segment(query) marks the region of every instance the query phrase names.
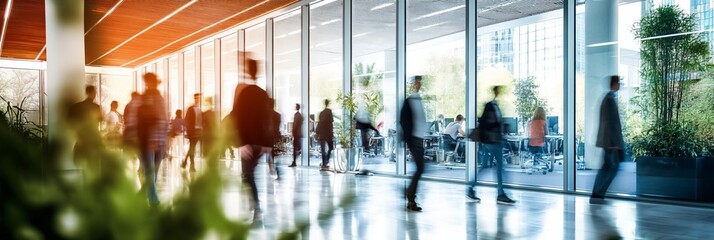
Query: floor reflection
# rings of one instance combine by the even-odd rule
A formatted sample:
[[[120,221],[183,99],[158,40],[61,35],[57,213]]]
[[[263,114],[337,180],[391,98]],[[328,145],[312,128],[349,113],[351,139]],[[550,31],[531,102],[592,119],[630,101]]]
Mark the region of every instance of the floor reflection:
[[[714,231],[710,231],[710,222],[714,220],[714,210],[647,203],[613,200],[607,205],[589,205],[588,197],[526,191],[508,190],[518,203],[514,206],[497,205],[495,200],[496,192],[492,187],[477,187],[478,194],[482,199],[481,203],[466,202],[464,196],[464,186],[460,184],[424,181],[420,184],[417,199],[424,208],[423,212],[406,212],[403,191],[409,179],[378,176],[363,176],[325,172],[306,167],[290,168],[281,165],[281,176],[279,180],[269,173],[265,163],[261,163],[256,170],[256,178],[263,212],[256,217],[248,206],[248,193],[241,187],[240,166],[237,161],[225,160],[220,163],[220,173],[224,178],[221,200],[226,216],[234,220],[254,222],[248,239],[276,239],[284,231],[295,231],[301,226],[307,226],[296,234],[303,239],[554,239],[714,239]],[[159,187],[162,204],[170,205],[173,198],[189,193],[189,183],[202,174],[201,164],[196,173],[183,170],[176,162],[165,161],[161,168]],[[346,196],[352,196],[352,204],[344,207],[340,206]]]

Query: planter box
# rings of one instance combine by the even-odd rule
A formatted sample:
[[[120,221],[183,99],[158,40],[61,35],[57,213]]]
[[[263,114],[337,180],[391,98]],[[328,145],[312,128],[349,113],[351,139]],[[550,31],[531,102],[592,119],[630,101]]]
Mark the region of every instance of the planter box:
[[[638,157],[636,161],[636,187],[638,195],[672,198],[684,200],[708,202],[714,202],[714,159],[707,157]]]
[[[339,147],[335,149],[335,156],[333,165],[336,172],[348,172],[359,171],[361,167],[361,162],[362,148],[343,148]]]

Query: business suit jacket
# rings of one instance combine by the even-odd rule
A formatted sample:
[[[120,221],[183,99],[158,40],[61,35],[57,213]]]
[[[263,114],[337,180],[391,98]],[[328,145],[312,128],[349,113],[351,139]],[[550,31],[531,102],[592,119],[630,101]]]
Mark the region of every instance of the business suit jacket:
[[[269,98],[266,92],[258,86],[250,84],[239,84],[236,88],[234,95],[234,102],[231,114],[234,121],[234,130],[236,134],[234,141],[240,147],[247,145],[254,145],[268,147],[273,146],[273,137],[271,133],[273,108],[269,104]]]
[[[292,134],[293,138],[299,138],[303,137],[302,125],[304,120],[302,115],[300,112],[296,112],[294,115],[294,117],[292,129]]]
[[[479,133],[479,141],[483,143],[490,144],[500,143],[502,141],[503,125],[501,113],[499,108],[495,99],[486,104],[478,125]]]
[[[197,139],[202,137],[202,132],[200,128],[196,130],[197,119],[198,115],[196,115],[196,113],[198,106],[194,105],[192,105],[192,106],[188,108],[186,112],[186,116],[184,120],[185,121],[186,131],[187,137],[190,139]]]
[[[316,132],[317,132],[318,135],[320,140],[329,141],[330,141],[334,138],[333,125],[333,115],[332,111],[328,108],[325,108],[324,110],[320,112],[319,116],[319,120]]]
[[[602,102],[600,110],[600,117],[599,128],[596,142],[596,146],[604,148],[617,148],[624,149],[624,143],[622,134],[622,130],[617,103],[614,91],[610,91],[605,97]]]

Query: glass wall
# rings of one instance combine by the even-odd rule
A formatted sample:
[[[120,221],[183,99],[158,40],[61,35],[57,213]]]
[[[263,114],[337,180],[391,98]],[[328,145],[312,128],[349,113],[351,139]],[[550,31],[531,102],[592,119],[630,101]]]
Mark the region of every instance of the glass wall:
[[[237,34],[233,34],[221,39],[221,74],[222,88],[220,93],[222,98],[221,111],[221,119],[230,113],[233,103],[234,92],[237,85],[239,77],[238,60],[238,49]]]
[[[125,84],[132,79],[130,76],[120,75],[115,75],[101,74],[101,93],[100,106],[104,115],[110,111],[110,105],[112,101],[118,101],[118,111],[123,112],[126,105],[131,99],[131,94],[132,90],[131,85]]]
[[[205,101],[210,98],[213,99],[216,97],[215,84],[215,72],[214,67],[215,63],[214,52],[214,43],[212,42],[201,46],[201,60],[200,75],[201,91],[203,99],[203,106],[207,108],[202,111],[205,111],[209,108],[213,108],[216,101],[212,100],[210,107],[209,103]]]
[[[13,110],[17,110],[16,106],[24,111],[24,115],[20,118],[24,118],[28,121],[37,124],[41,124],[40,119],[40,91],[39,70],[32,70],[5,68],[0,68],[0,94],[2,102],[0,102],[0,111],[7,112],[8,106],[12,106]]]
[[[515,22],[502,28],[493,28],[488,31],[479,32],[477,40],[477,71],[478,87],[477,111],[480,116],[486,103],[494,98],[490,87],[497,85],[505,85],[505,90],[497,100],[502,114],[504,125],[504,182],[516,184],[558,188],[563,187],[563,130],[562,126],[563,116],[563,30],[562,11],[558,10]],[[483,170],[478,178],[485,181],[495,181],[496,177],[494,165],[495,158],[481,150],[479,154],[479,165]]]
[[[181,82],[180,84],[179,79],[178,56],[173,56],[169,58],[169,71],[168,78],[164,80],[168,81],[169,88],[169,92],[168,96],[164,96],[169,102],[169,106],[168,110],[173,114],[172,119],[175,115],[175,111],[178,110],[183,109],[181,99],[182,94],[181,89]]]
[[[183,60],[184,64],[183,71],[183,91],[184,107],[183,105],[184,112],[191,106],[195,103],[193,96],[195,93],[199,93],[200,90],[197,86],[196,73],[195,54],[193,49],[185,51],[183,55]]]
[[[301,102],[301,24],[301,18],[300,9],[295,10],[275,19],[274,24],[274,88],[275,110],[281,114],[281,134],[289,136],[295,112],[295,105]],[[291,151],[285,151],[286,156],[291,155]]]
[[[266,47],[265,40],[266,36],[265,31],[265,25],[266,24],[262,23],[255,26],[248,28],[245,32],[245,48],[246,52],[245,54],[246,58],[250,58],[254,59],[258,61],[258,65],[257,80],[256,84],[260,87],[264,89],[266,88],[265,59],[265,53]],[[244,80],[248,80],[249,76],[244,76]]]
[[[392,134],[397,129],[396,116],[396,36],[396,4],[390,0],[380,0],[376,1],[353,1],[352,11],[352,93],[358,106],[357,118],[372,124],[380,133],[366,132],[366,136],[359,141],[365,150],[362,160],[363,170],[391,173],[396,173],[396,157],[391,156],[397,152],[391,151],[397,136]]]
[[[319,145],[315,137],[314,130],[319,114],[324,108],[323,99],[329,99],[333,101],[337,97],[336,93],[342,90],[342,85],[343,67],[342,60],[343,56],[342,37],[342,0],[335,1],[324,1],[310,6],[310,51],[309,107],[302,110],[305,119],[309,119],[308,126],[309,130],[309,165],[318,167],[321,161],[320,154]]]
[[[652,138],[646,130],[653,127],[656,98],[648,94],[654,74],[645,79],[642,66],[648,63],[642,48],[660,41],[676,39],[658,35],[642,37],[633,29],[641,20],[667,4],[674,4],[684,14],[695,13],[691,29],[681,32],[683,38],[705,41],[697,49],[713,45],[710,20],[713,12],[708,1],[673,0],[639,1],[577,1],[576,13],[575,55],[568,58],[575,62],[575,125],[565,130],[564,101],[564,27],[562,5],[544,5],[540,8],[523,7],[524,1],[505,4],[477,1],[477,33],[466,33],[467,1],[406,1],[406,42],[396,42],[397,4],[393,0],[352,1],[351,38],[351,88],[360,110],[358,115],[379,129],[379,134],[368,133],[365,143],[371,149],[363,155],[362,169],[395,174],[397,157],[393,157],[396,141],[397,46],[402,43],[406,48],[406,76],[423,75],[422,95],[430,128],[425,142],[428,170],[426,176],[462,180],[466,179],[463,143],[451,136],[448,125],[467,112],[466,105],[474,104],[477,116],[481,115],[485,103],[493,99],[490,89],[495,85],[505,85],[505,92],[498,100],[506,127],[503,152],[507,184],[562,189],[564,174],[573,173],[563,167],[565,160],[574,168],[575,190],[589,192],[603,160],[602,149],[594,145],[599,122],[599,107],[609,88],[606,78],[614,73],[622,77],[622,84],[617,96],[625,141],[625,159],[610,190],[617,193],[638,194],[636,165],[631,149],[644,149],[633,142]],[[319,165],[319,150],[312,131],[316,123],[315,118],[323,108],[323,99],[330,99],[337,126],[343,118],[340,104],[333,101],[343,89],[344,54],[343,45],[343,0],[310,2],[309,46],[301,42],[301,23],[299,10],[267,16],[244,29],[246,56],[259,61],[257,85],[266,89],[266,80],[272,81],[277,110],[282,114],[283,130],[286,134],[294,112],[294,104],[301,101],[301,47],[309,47],[309,104],[302,108],[310,129],[309,165]],[[183,75],[183,85],[170,86],[171,108],[185,108],[193,104],[193,93],[201,91],[208,95],[220,94],[223,117],[231,110],[234,87],[245,78],[238,64],[238,41],[235,33],[221,39],[221,72],[223,89],[215,93],[213,43],[201,46],[201,66],[196,68],[194,50],[184,52],[184,72],[178,73],[177,58],[170,58],[170,72]],[[711,146],[714,130],[711,79],[701,68],[679,70],[674,88],[682,90],[681,107],[676,107],[676,118],[670,121],[687,125],[700,150]],[[466,53],[468,36],[476,37],[476,103],[466,103]],[[480,181],[495,181],[494,158],[479,152]],[[274,79],[266,79],[265,59],[267,45],[273,46]],[[575,156],[565,157],[563,132],[576,131],[571,144],[576,151]],[[265,18],[274,17],[273,39],[266,39]],[[701,61],[693,65],[710,62],[708,55],[695,57]],[[407,174],[413,173],[413,164],[407,161]],[[462,126],[479,119],[466,119]],[[137,73],[151,70],[142,66]],[[443,123],[439,121],[439,115],[444,115]]]
[[[466,1],[442,1],[436,6],[426,5],[421,1],[407,1],[407,53],[406,72],[408,78],[418,75],[422,76],[422,86],[420,92],[425,109],[428,131],[425,137],[425,158],[426,164],[429,169],[424,175],[445,178],[463,179],[465,175],[465,143],[463,134],[466,129],[465,122],[458,122],[453,120],[459,115],[465,116],[466,104],[465,57]],[[413,93],[411,86],[407,86],[407,94]],[[408,163],[407,168],[411,171],[412,165]],[[444,120],[439,120],[440,115],[444,116]],[[472,118],[464,121],[473,121]]]

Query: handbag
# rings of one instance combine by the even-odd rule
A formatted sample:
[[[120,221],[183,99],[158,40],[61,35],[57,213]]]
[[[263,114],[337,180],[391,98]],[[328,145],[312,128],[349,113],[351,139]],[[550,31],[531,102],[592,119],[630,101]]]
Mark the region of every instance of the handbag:
[[[474,142],[478,142],[480,141],[479,136],[479,129],[477,128],[473,128],[475,129],[471,129],[469,135],[468,134],[468,139]]]

